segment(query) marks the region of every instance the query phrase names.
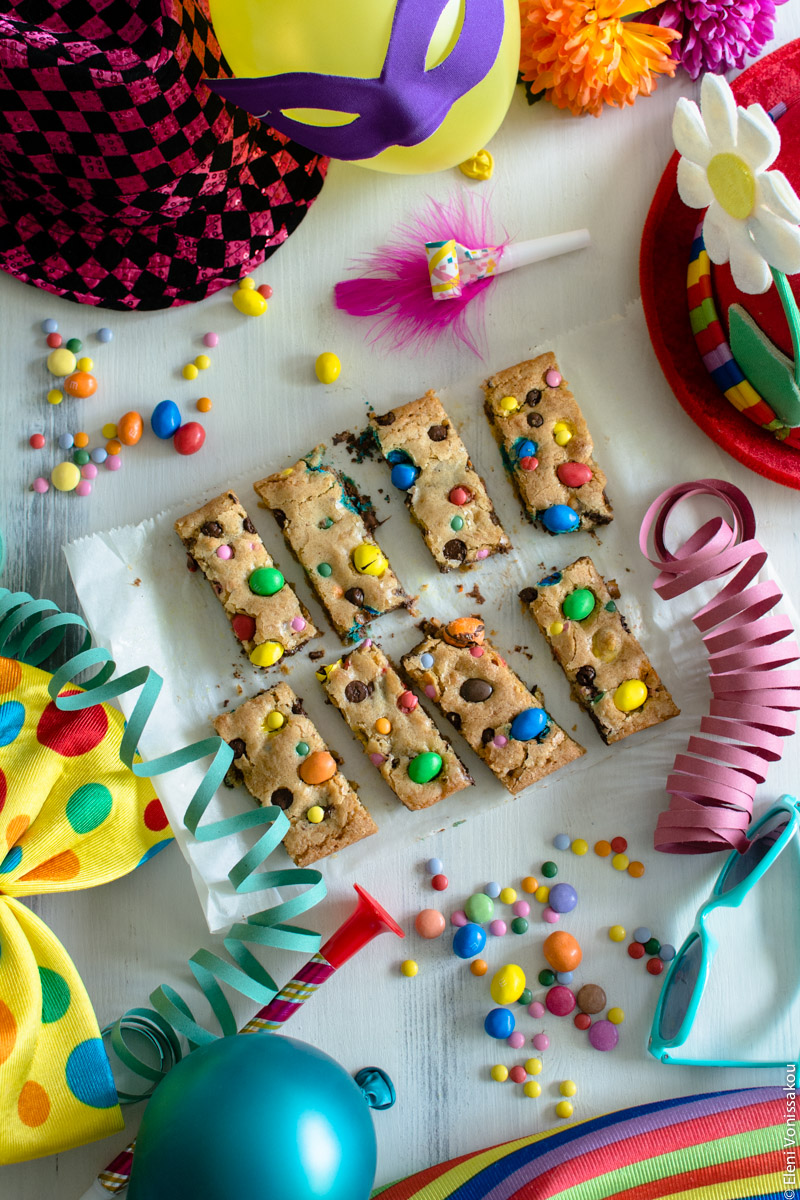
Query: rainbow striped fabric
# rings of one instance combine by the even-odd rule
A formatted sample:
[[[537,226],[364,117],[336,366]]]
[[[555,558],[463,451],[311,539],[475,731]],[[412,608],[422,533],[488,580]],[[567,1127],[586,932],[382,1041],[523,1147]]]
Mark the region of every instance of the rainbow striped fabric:
[[[713,1093],[651,1103],[540,1133],[440,1164],[379,1191],[381,1200],[608,1200],[779,1200],[795,1190],[797,1180],[786,1182],[787,1158],[783,1140],[787,1127],[787,1095],[780,1086]]]

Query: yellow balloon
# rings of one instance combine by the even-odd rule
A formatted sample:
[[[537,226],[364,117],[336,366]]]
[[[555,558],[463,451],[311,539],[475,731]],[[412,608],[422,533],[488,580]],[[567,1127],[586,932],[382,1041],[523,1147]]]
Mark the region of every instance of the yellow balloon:
[[[365,80],[378,79],[383,68],[398,0],[209,0],[214,31],[236,79],[260,79],[293,71]],[[498,129],[510,104],[518,73],[520,32],[518,0],[502,0],[504,17],[502,38],[495,60],[481,80],[454,102],[434,133],[415,145],[392,145],[372,157],[357,160],[360,165],[385,172],[408,174],[435,172],[455,166],[480,152]],[[457,49],[467,8],[473,13],[484,0],[446,0],[427,48],[424,70],[429,73]],[[316,127],[349,125],[359,114],[314,109],[281,109],[285,116]],[[302,144],[300,132],[292,134]]]

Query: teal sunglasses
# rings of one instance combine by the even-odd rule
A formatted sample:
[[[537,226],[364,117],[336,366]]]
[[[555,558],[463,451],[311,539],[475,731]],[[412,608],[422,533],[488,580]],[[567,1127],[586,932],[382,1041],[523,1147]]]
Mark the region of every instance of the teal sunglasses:
[[[707,981],[718,942],[706,928],[707,918],[720,907],[738,907],[749,892],[770,868],[800,830],[800,803],[792,797],[786,795],[748,830],[748,846],[743,852],[735,851],[728,857],[708,899],[698,911],[694,926],[670,965],[658,999],[647,1048],[650,1054],[665,1064],[731,1067],[786,1067],[786,1058],[776,1062],[681,1058],[673,1054],[671,1050],[683,1046],[692,1028]]]

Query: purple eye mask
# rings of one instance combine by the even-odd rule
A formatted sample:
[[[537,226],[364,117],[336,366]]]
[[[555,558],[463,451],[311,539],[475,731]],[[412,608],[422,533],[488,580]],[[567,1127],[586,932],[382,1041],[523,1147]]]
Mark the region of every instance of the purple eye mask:
[[[376,80],[303,72],[289,72],[269,77],[205,80],[210,89],[316,153],[347,160],[370,158],[393,145],[412,146],[423,142],[440,126],[453,104],[485,78],[496,60],[503,36],[505,16],[503,0],[465,0],[463,23],[457,43],[447,58],[429,71],[424,67],[430,41],[447,0],[397,0],[390,40],[381,74]],[[359,114],[349,125],[327,128],[294,120],[284,115],[282,109],[315,109]]]

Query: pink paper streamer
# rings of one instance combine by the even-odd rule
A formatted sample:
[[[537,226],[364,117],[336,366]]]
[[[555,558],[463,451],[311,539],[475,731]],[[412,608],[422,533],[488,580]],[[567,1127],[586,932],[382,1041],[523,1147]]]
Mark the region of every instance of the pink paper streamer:
[[[659,572],[653,586],[662,599],[672,599],[703,583],[737,573],[692,617],[708,651],[712,697],[708,716],[701,719],[700,735],[690,737],[686,753],[677,754],[665,787],[671,798],[668,810],[659,815],[654,838],[655,849],[667,853],[693,854],[746,848],[756,786],[765,781],[769,763],[781,758],[784,738],[795,732],[795,714],[800,708],[800,669],[787,670],[800,656],[789,617],[771,613],[783,597],[774,581],[754,582],[768,555],[755,537],[756,523],[751,505],[741,490],[722,480],[705,479],[675,486],[662,493],[649,508],[640,527],[640,550]],[[670,515],[681,502],[693,496],[710,496],[723,503],[728,516],[711,518],[672,554],[665,545],[665,531]],[[656,557],[649,556],[651,534]]]

